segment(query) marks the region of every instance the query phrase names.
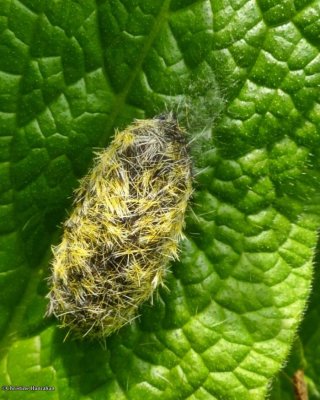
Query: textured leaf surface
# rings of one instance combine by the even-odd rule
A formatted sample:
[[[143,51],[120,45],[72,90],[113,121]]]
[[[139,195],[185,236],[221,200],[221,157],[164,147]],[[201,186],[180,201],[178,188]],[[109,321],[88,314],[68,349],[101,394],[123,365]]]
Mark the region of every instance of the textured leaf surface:
[[[293,384],[292,382],[294,374],[299,370],[303,370],[305,376],[304,380],[308,388],[309,399],[313,400],[320,399],[320,378],[319,374],[320,366],[320,349],[319,306],[319,293],[318,289],[320,282],[319,257],[319,250],[317,249],[314,268],[315,274],[313,283],[314,289],[311,295],[306,315],[299,329],[299,335],[295,341],[286,367],[279,373],[274,382],[271,398],[273,400],[292,399],[293,393]]]
[[[0,323],[1,343],[0,385],[53,385],[56,391],[41,393],[41,399],[264,399],[271,381],[286,359],[309,294],[312,277],[312,264],[319,223],[319,134],[320,110],[319,1],[297,0],[271,1],[139,0],[79,1],[0,0]],[[65,217],[71,194],[79,178],[88,170],[94,149],[108,143],[114,128],[124,126],[135,117],[153,116],[167,100],[180,94],[196,76],[215,77],[223,98],[224,110],[212,130],[213,140],[205,144],[195,163],[203,168],[197,177],[194,201],[187,222],[186,239],[182,244],[181,262],[174,265],[168,279],[168,290],[161,290],[154,305],[145,304],[139,320],[107,339],[105,350],[97,343],[62,341],[66,333],[56,329],[56,321],[44,319],[47,288],[44,280],[49,274],[50,244],[58,240],[57,227]],[[317,304],[313,301],[301,334],[315,391],[320,386],[317,375],[319,360],[317,334],[311,335],[311,330],[318,332]],[[0,391],[0,399],[25,399],[26,393]],[[40,398],[38,392],[28,392],[28,399]],[[289,387],[282,398],[290,398]]]

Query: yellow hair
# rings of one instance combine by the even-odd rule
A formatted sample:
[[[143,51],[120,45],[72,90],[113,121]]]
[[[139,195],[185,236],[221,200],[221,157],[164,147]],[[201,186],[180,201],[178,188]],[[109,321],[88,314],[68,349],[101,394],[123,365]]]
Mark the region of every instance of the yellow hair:
[[[65,222],[62,242],[53,249],[54,256],[49,299],[48,315],[54,314],[61,321],[61,325],[69,327],[78,337],[87,335],[102,337],[109,335],[134,319],[140,304],[152,296],[153,292],[163,281],[169,259],[177,258],[178,241],[181,237],[187,203],[192,191],[191,161],[188,155],[185,135],[172,115],[168,114],[148,120],[138,120],[122,132],[116,132],[114,139],[108,148],[100,153],[92,170],[81,180],[80,185],[75,194],[74,209],[69,219]]]

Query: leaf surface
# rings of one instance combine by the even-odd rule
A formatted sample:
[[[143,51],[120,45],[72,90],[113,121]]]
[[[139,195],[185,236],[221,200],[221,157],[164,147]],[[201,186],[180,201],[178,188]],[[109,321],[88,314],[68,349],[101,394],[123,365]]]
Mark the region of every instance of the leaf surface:
[[[225,399],[263,399],[267,394],[271,380],[279,371],[287,356],[310,292],[313,260],[319,222],[319,116],[320,110],[319,1],[297,0],[270,1],[114,0],[84,1],[0,0],[0,322],[1,344],[0,382],[4,385],[51,385],[56,391],[41,393],[42,399]],[[66,333],[58,329],[56,321],[44,319],[50,259],[50,245],[58,241],[60,232],[57,228],[65,218],[77,180],[87,172],[95,149],[108,143],[115,128],[123,127],[134,118],[151,117],[186,90],[201,75],[222,94],[216,105],[219,117],[212,127],[210,140],[202,143],[201,152],[194,150],[195,165],[199,172],[195,180],[195,193],[187,219],[186,238],[181,245],[181,260],[173,266],[167,280],[168,290],[161,289],[153,305],[144,304],[139,320],[107,339],[105,349],[95,342],[63,340]],[[0,399],[25,399],[25,392],[0,391]],[[28,399],[39,398],[39,392],[28,391]],[[195,107],[214,107],[209,101]],[[311,368],[316,368],[317,361],[310,357]],[[305,346],[309,345],[307,332],[302,341]]]

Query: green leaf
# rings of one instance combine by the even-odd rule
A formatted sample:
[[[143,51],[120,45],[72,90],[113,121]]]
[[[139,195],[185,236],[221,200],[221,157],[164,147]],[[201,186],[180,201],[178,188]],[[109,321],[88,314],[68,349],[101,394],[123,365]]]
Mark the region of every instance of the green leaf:
[[[307,311],[304,319],[299,329],[299,336],[294,343],[287,365],[278,375],[275,380],[271,398],[273,400],[292,398],[293,388],[293,375],[299,370],[304,370],[305,382],[308,388],[309,399],[313,400],[320,399],[320,378],[318,372],[320,368],[320,351],[319,340],[320,334],[319,319],[319,292],[317,289],[320,283],[319,256],[319,249],[317,249],[314,268],[315,270],[313,285],[314,289],[310,297]]]
[[[0,0],[0,379],[1,385],[54,385],[55,390],[40,393],[41,399],[255,399],[263,399],[269,391],[272,380],[284,364],[306,305],[312,282],[312,266],[319,222],[320,76],[319,35],[320,2],[306,0],[260,1],[156,0],[56,0]],[[168,290],[162,289],[153,304],[144,304],[138,320],[107,339],[104,348],[97,342],[63,340],[66,333],[57,328],[57,321],[45,318],[47,285],[45,280],[50,274],[50,245],[59,241],[59,226],[65,218],[77,180],[88,171],[95,149],[108,143],[115,128],[122,128],[135,118],[151,117],[180,98],[188,97],[188,88],[204,80],[221,97],[194,103],[192,113],[199,116],[199,126],[205,111],[219,119],[212,126],[212,139],[194,141],[195,193],[187,219],[186,238],[181,245],[181,260],[173,266],[167,280]],[[302,363],[314,395],[320,392],[317,303],[313,301],[301,333],[301,351],[308,363]],[[26,399],[26,392],[1,390],[0,399]],[[293,397],[292,387],[276,383],[274,387],[283,399]],[[39,399],[39,392],[28,391],[28,399]]]

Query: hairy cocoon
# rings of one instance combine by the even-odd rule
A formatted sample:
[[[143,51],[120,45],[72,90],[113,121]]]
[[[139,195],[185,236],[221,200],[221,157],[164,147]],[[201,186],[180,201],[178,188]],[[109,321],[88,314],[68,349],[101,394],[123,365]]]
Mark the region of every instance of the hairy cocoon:
[[[186,136],[171,113],[148,120],[137,120],[124,131],[116,133],[113,141],[107,149],[98,154],[94,168],[80,181],[80,186],[75,195],[74,208],[69,218],[64,224],[64,231],[61,243],[53,249],[54,257],[50,286],[48,315],[53,314],[61,321],[61,325],[69,327],[78,336],[107,336],[135,318],[140,304],[151,297],[155,290],[163,281],[169,260],[177,258],[178,243],[181,238],[185,212],[192,189],[191,162],[187,152]]]

